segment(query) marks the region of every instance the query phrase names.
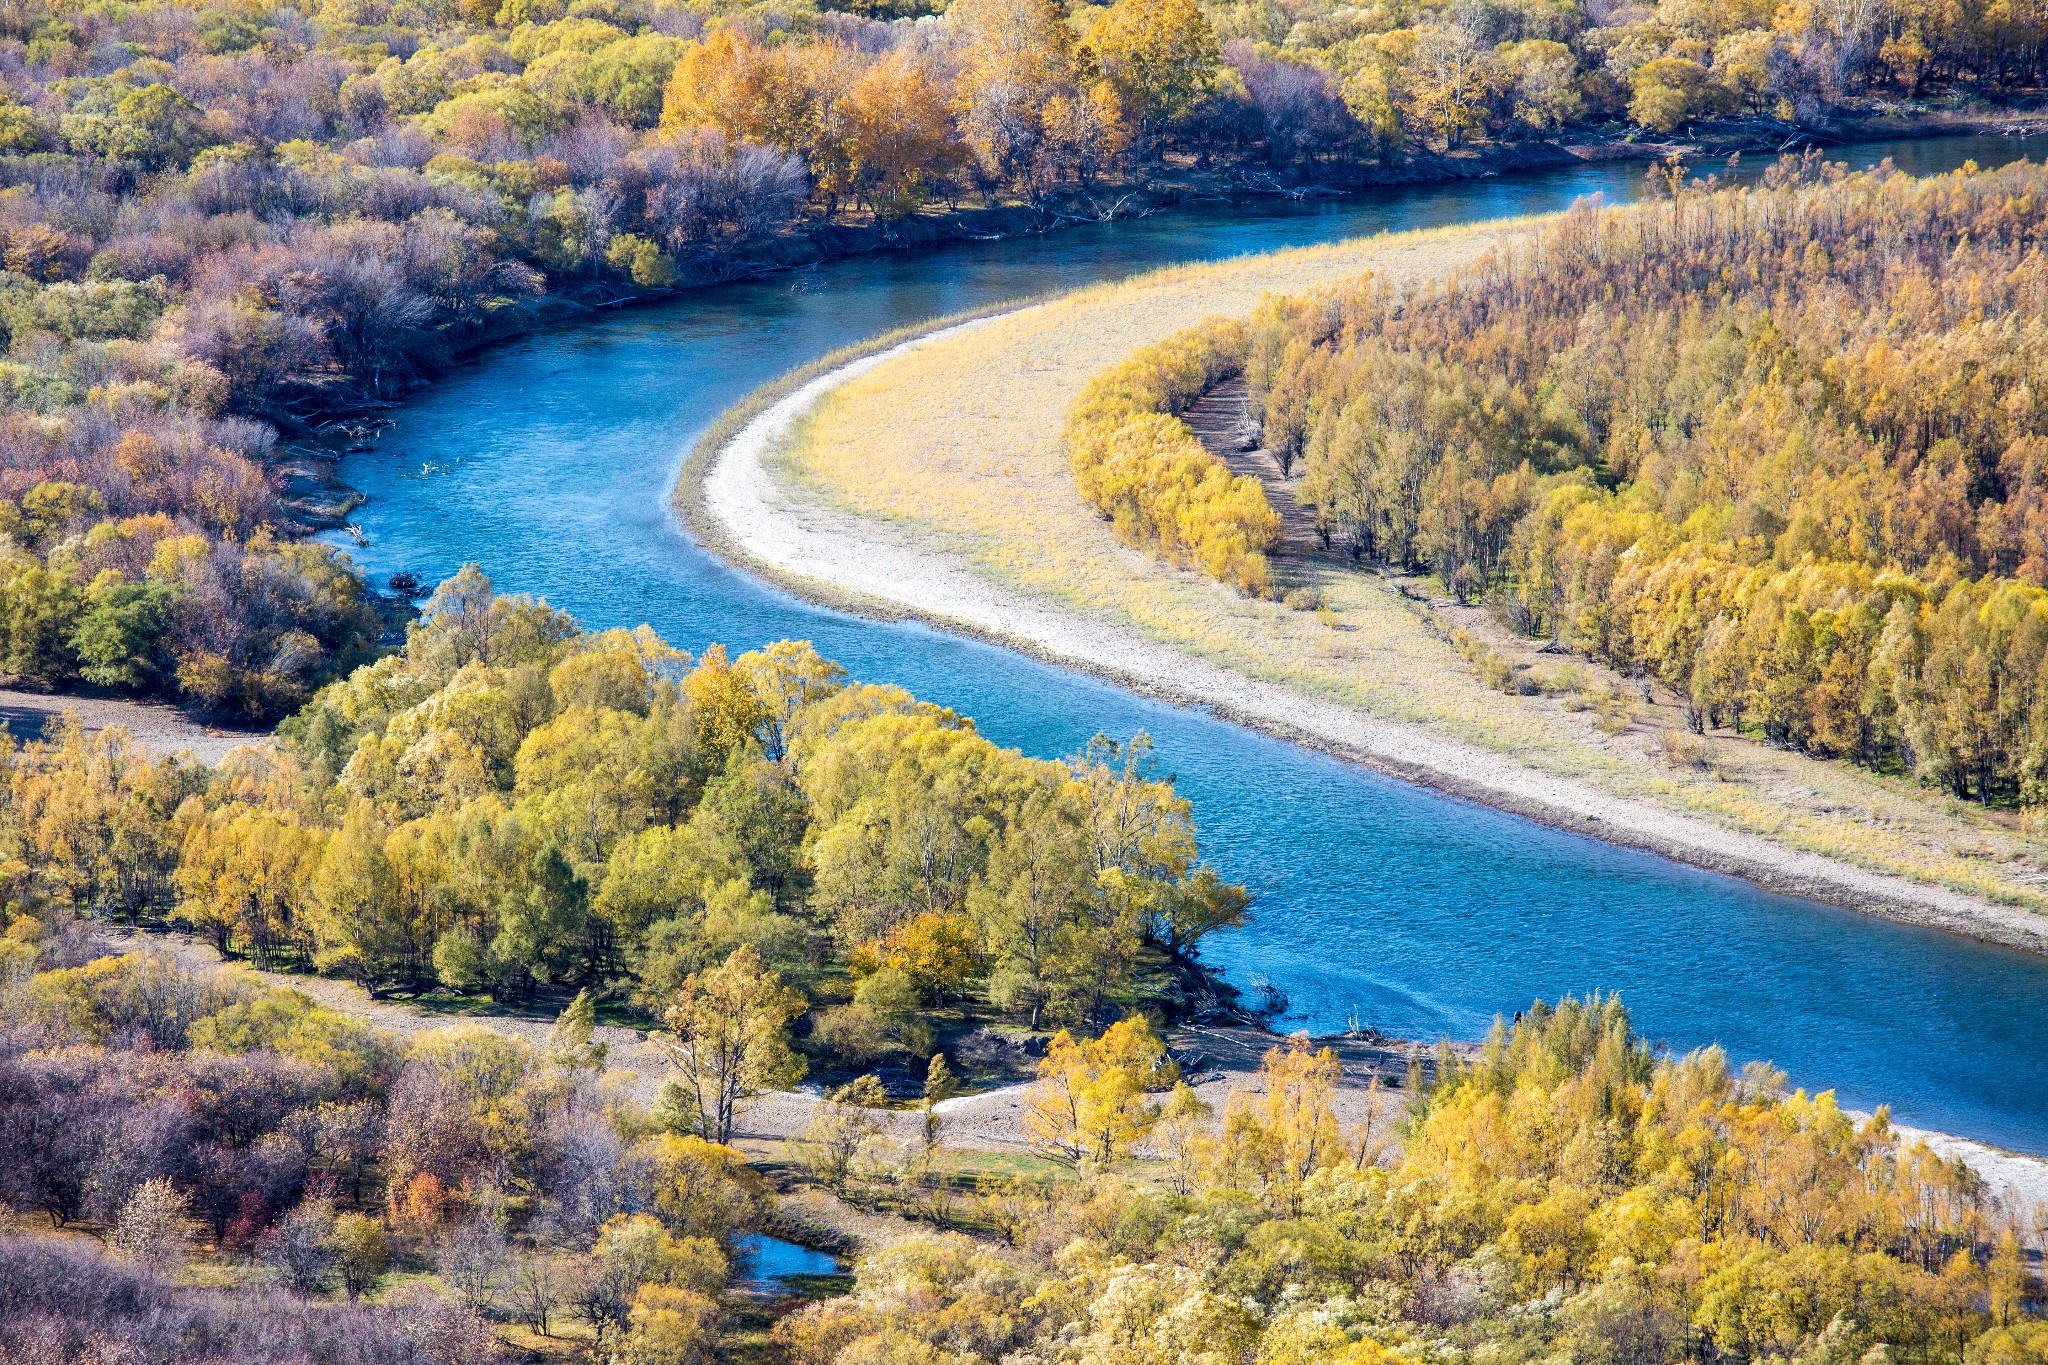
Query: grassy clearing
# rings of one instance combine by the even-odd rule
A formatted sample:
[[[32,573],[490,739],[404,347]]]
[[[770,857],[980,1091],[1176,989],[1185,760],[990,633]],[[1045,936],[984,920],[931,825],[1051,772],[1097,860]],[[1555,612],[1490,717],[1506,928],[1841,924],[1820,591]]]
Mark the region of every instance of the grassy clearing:
[[[1266,293],[1300,293],[1374,268],[1408,281],[1456,269],[1529,224],[1524,220],[1386,237],[1167,270],[1065,296],[900,355],[833,391],[771,462],[781,479],[846,512],[885,523],[923,549],[949,552],[986,578],[1242,673],[1506,756],[1533,768],[1869,868],[2015,905],[2048,910],[2048,851],[2001,815],[1957,806],[1914,785],[1720,736],[1710,740],[1717,758],[1704,766],[1662,740],[1680,725],[1674,708],[1639,701],[1632,685],[1583,663],[1584,685],[1560,695],[1509,696],[1446,639],[1451,625],[1466,625],[1512,659],[1530,648],[1443,604],[1413,604],[1376,576],[1333,565],[1294,566],[1286,587],[1316,588],[1324,610],[1309,612],[1244,597],[1204,577],[1157,564],[1121,545],[1074,490],[1061,437],[1067,412],[1089,379],[1133,350],[1214,315],[1246,317]],[[1631,695],[1627,704],[1583,705],[1588,690]]]

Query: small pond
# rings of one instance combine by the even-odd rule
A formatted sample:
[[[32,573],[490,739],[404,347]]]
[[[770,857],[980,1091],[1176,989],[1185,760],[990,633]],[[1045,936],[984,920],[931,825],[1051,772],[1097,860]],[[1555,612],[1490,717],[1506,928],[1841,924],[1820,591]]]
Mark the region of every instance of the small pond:
[[[778,1291],[793,1287],[790,1282],[801,1277],[832,1276],[844,1273],[839,1259],[827,1253],[816,1251],[766,1234],[753,1234],[740,1239],[739,1248],[742,1255],[739,1278],[745,1283]]]

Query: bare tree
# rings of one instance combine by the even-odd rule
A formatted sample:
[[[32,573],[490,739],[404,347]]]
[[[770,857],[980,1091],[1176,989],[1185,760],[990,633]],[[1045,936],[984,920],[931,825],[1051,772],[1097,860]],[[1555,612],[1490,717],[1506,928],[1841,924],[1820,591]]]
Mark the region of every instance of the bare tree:
[[[543,1251],[533,1250],[516,1256],[510,1265],[507,1280],[507,1292],[514,1309],[526,1323],[542,1336],[551,1336],[551,1320],[567,1299],[571,1286],[560,1257]]]
[[[457,1223],[441,1243],[436,1254],[436,1264],[442,1278],[454,1289],[462,1302],[479,1315],[494,1313],[511,1280],[510,1245],[497,1219],[484,1212],[476,1212]]]
[[[1251,103],[1263,121],[1269,161],[1287,167],[1341,147],[1358,128],[1331,75],[1319,67],[1262,56],[1251,42],[1239,38],[1223,49],[1226,60],[1238,71]]]
[[[331,1200],[308,1200],[291,1210],[264,1234],[258,1245],[258,1257],[278,1275],[281,1285],[303,1298],[324,1293],[331,1283],[337,1262],[333,1240],[335,1213]]]
[[[774,231],[793,221],[808,191],[807,175],[799,158],[749,143],[735,146],[719,130],[707,128],[643,150],[639,159],[647,179],[644,214],[673,253],[715,270],[721,260],[758,244]]]

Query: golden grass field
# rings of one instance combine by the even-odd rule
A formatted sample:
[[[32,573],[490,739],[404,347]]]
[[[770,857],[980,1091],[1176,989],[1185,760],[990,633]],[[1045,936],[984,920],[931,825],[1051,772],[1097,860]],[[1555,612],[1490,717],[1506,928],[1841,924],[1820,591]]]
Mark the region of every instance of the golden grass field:
[[[1096,286],[947,337],[884,363],[832,392],[772,461],[777,477],[846,512],[886,522],[926,550],[943,550],[997,583],[1129,629],[1241,673],[1786,845],[2016,906],[2048,910],[2048,846],[2029,838],[2010,817],[1983,812],[1910,784],[1731,737],[1713,736],[1702,750],[1671,754],[1664,738],[1680,726],[1675,708],[1640,703],[1631,689],[1631,717],[1617,734],[1603,729],[1584,695],[1514,697],[1487,686],[1441,632],[1461,624],[1509,655],[1531,647],[1494,630],[1480,615],[1405,602],[1378,576],[1335,564],[1296,566],[1284,587],[1306,582],[1320,590],[1327,609],[1316,614],[1247,598],[1203,576],[1172,569],[1118,543],[1070,482],[1061,429],[1085,382],[1136,348],[1214,315],[1248,316],[1264,294],[1304,292],[1376,268],[1399,281],[1452,271],[1512,235],[1530,230],[1526,221],[1443,229],[1171,269],[1107,286]],[[1620,691],[1620,681],[1591,665],[1579,664],[1591,689]],[[1618,704],[1609,703],[1606,728],[1616,729]]]

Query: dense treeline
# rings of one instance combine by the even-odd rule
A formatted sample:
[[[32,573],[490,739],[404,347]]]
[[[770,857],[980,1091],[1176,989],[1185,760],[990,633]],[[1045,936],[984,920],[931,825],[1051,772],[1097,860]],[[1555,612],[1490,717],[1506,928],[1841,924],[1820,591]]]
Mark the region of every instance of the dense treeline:
[[[1356,555],[1429,566],[1465,599],[1489,595],[1513,623],[1663,681],[1688,703],[1694,727],[1737,724],[1804,751],[1916,771],[1960,796],[2037,803],[2048,797],[2048,551],[2039,370],[2048,309],[2040,247],[2048,173],[2033,165],[1919,181],[1881,171],[1850,177],[1813,159],[1781,165],[1756,193],[1682,188],[1675,199],[1632,210],[1574,212],[1534,245],[1407,300],[1372,279],[1327,298],[1277,305],[1255,326],[1247,364],[1269,445],[1305,463],[1304,489],[1328,537]]]
[[[496,1357],[500,1323],[575,1325],[597,1359],[627,1365],[708,1361],[731,1322],[728,1286],[742,1235],[761,1225],[768,1189],[726,1144],[751,1100],[806,1074],[913,1063],[934,1094],[950,1083],[933,1024],[950,1015],[1097,1023],[1160,995],[1206,933],[1241,921],[1247,897],[1198,863],[1187,803],[1151,772],[1147,743],[1098,740],[1069,762],[1039,762],[989,744],[968,721],[893,688],[857,684],[802,643],[692,661],[643,630],[589,635],[545,603],[498,596],[472,567],[433,594],[405,649],[328,686],[284,727],[278,747],[239,749],[218,768],[148,757],[115,731],[89,738],[73,727],[4,755],[0,846],[0,1208],[99,1233],[112,1254],[18,1235],[0,1238],[0,1356],[71,1365],[118,1345],[127,1361],[473,1361]],[[109,955],[94,930],[119,920],[173,921],[260,965],[341,971],[372,987],[487,992],[499,998],[584,986],[540,1047],[468,1024],[396,1040],[303,995],[147,952]],[[595,1002],[607,993],[651,1015],[670,1076],[651,1110],[632,1103],[605,1073]],[[419,1280],[344,1312],[303,1307],[322,1295],[361,1299],[390,1275]],[[195,1292],[177,1267],[190,1253],[222,1292]],[[888,1095],[871,1075],[854,1088],[876,1105]],[[266,1314],[261,1332],[232,1330],[247,1313]]]
[[[1225,322],[1183,333],[1142,350],[1091,381],[1069,416],[1065,434],[1071,468],[1081,495],[1108,517],[1121,538],[1224,580],[1255,596],[1271,590],[1271,574],[1265,555],[1278,537],[1280,521],[1256,478],[1232,475],[1222,461],[1207,452],[1178,414],[1213,385],[1241,368],[1246,336],[1238,326]]]
[[[0,889],[10,912],[53,924],[80,917],[180,921],[224,950],[270,965],[344,972],[374,989],[439,987],[516,998],[542,987],[585,986],[634,996],[658,1014],[683,983],[745,950],[758,970],[808,992],[820,1048],[856,1061],[932,1047],[923,1012],[970,995],[1036,1024],[1043,1015],[1079,1023],[1136,1003],[1211,930],[1240,921],[1246,895],[1199,864],[1188,804],[1151,772],[1148,743],[1099,740],[1069,762],[1035,761],[987,742],[970,721],[893,688],[856,684],[805,645],[782,642],[731,661],[715,646],[694,664],[644,630],[587,635],[546,603],[497,596],[472,567],[436,591],[404,650],[329,686],[285,725],[279,750],[240,749],[218,769],[145,756],[116,732],[88,738],[74,731],[8,754],[0,809]]]
[[[1331,1104],[1342,1066],[1301,1039],[1268,1055],[1261,1085],[1232,1092],[1217,1123],[1184,1083],[1160,1101],[1145,1095],[1174,1082],[1157,1040],[1141,1027],[1120,1025],[1091,1044],[1056,1043],[1031,1101],[1043,1151],[1086,1166],[1078,1183],[990,1187],[979,1213],[1011,1246],[938,1235],[913,1238],[862,1260],[855,1293],[788,1317],[776,1331],[798,1365],[979,1360],[1100,1365],[1201,1362],[1574,1361],[2038,1362],[2048,1357],[2048,1325],[2031,1316],[2039,1293],[2015,1224],[1993,1205],[1972,1173],[1900,1138],[1883,1115],[1855,1123],[1826,1095],[1782,1094],[1781,1079],[1759,1064],[1736,1074],[1718,1049],[1674,1059],[1653,1057],[1614,1001],[1567,1002],[1498,1027],[1475,1061],[1444,1057],[1395,1141],[1386,1121],[1343,1131]]]
[[[1534,1008],[1467,1062],[1448,1052],[1407,1076],[1408,1118],[1339,1126],[1337,1058],[1294,1043],[1211,1115],[1143,1016],[1052,1037],[1024,1106],[1026,1140],[1079,1179],[988,1178],[966,1196],[940,1168],[950,1076],[927,1019],[962,995],[1038,1019],[1102,1022],[1131,1001],[1141,952],[1181,953],[1243,912],[1243,894],[1196,865],[1186,805],[1146,773],[1142,744],[1045,764],[994,748],[951,713],[845,677],[801,644],[691,662],[644,631],[587,635],[542,602],[500,597],[471,569],[438,590],[404,651],[326,688],[287,728],[279,751],[243,750],[217,770],[139,757],[121,738],[69,735],[10,754],[0,853],[0,1203],[19,1217],[0,1245],[0,1354],[37,1362],[491,1361],[507,1324],[577,1335],[607,1365],[696,1365],[729,1346],[740,1239],[766,1218],[770,1189],[727,1143],[750,1099],[798,1080],[810,1058],[857,1072],[891,1050],[928,1057],[922,1142],[885,1137],[886,1089],[869,1074],[823,1098],[790,1166],[851,1195],[887,1186],[908,1209],[984,1236],[914,1236],[865,1258],[853,1294],[787,1316],[774,1344],[798,1363],[1381,1361],[1390,1357],[2041,1364],[2048,1352],[2019,1226],[1970,1172],[1755,1067],[1736,1075],[1719,1052],[1657,1058],[1612,1001]],[[609,1075],[589,990],[533,1045],[469,1023],[396,1039],[296,992],[145,951],[112,956],[94,936],[98,920],[171,913],[234,951],[350,971],[370,984],[443,982],[510,995],[565,981],[636,993],[674,1078],[646,1110]]]
[[[359,661],[378,628],[352,572],[326,552],[283,544],[300,526],[280,495],[278,435],[402,390],[514,302],[550,287],[612,292],[729,275],[775,259],[778,236],[838,220],[887,221],[934,203],[1032,203],[1191,169],[1270,182],[1276,176],[1356,181],[1361,166],[1430,148],[1620,120],[1659,128],[1736,111],[1794,119],[1939,82],[1973,95],[2022,86],[2039,77],[2044,23],[2030,8],[1972,3],[1768,7],[1673,0],[1651,9],[1513,2],[1337,6],[1326,0],[1120,0],[1106,6],[1038,0],[883,0],[750,6],[706,0],[399,0],[87,5],[27,0],[0,21],[0,669],[38,679],[173,694],[216,712],[274,719]]]
[[[1758,1063],[1735,1073],[1719,1050],[1659,1058],[1632,1031],[1617,1001],[1565,1001],[1500,1025],[1476,1056],[1410,1067],[1408,1115],[1396,1123],[1372,1096],[1354,1128],[1338,1122],[1339,1059],[1298,1037],[1268,1053],[1258,1084],[1231,1091],[1218,1114],[1189,1087],[1142,1016],[1084,1040],[1057,1034],[1026,1097],[1028,1141],[1069,1176],[988,1177],[966,1190],[931,1176],[947,1145],[945,1116],[925,1104],[923,1142],[885,1137],[872,1077],[826,1097],[792,1150],[795,1169],[857,1201],[889,1188],[905,1212],[975,1234],[910,1231],[861,1257],[853,1294],[790,1310],[772,1333],[778,1358],[805,1365],[1007,1360],[1086,1365],[1588,1359],[2040,1365],[2048,1346],[2024,1224],[1965,1167],[1902,1139],[1883,1114],[1858,1122]],[[726,1357],[742,1237],[769,1217],[770,1186],[734,1151],[624,1097],[582,995],[536,1047],[468,1023],[400,1039],[232,971],[195,972],[152,952],[105,957],[82,929],[15,922],[0,1012],[0,1204],[28,1217],[0,1242],[0,1352],[39,1365],[339,1360],[446,1365],[504,1358],[503,1326],[517,1324],[607,1365],[687,1365]],[[947,1092],[942,1062],[926,1097]]]
[[[234,971],[195,972],[158,953],[100,956],[83,926],[15,918],[0,986],[0,1205],[61,1230],[81,1222],[98,1228],[105,1250],[78,1236],[35,1235],[26,1221],[0,1240],[0,1357],[51,1365],[117,1360],[156,1365],[347,1361],[383,1365],[463,1365],[502,1358],[497,1321],[523,1322],[543,1334],[578,1319],[601,1359],[638,1362],[703,1360],[718,1332],[739,1238],[761,1223],[768,1189],[733,1150],[664,1124],[621,1097],[604,1072],[586,995],[537,1048],[471,1024],[436,1029],[402,1042],[291,991],[265,990]],[[194,1290],[180,1272],[196,1259],[208,1264],[210,1290]],[[392,1274],[411,1282],[360,1303]]]

